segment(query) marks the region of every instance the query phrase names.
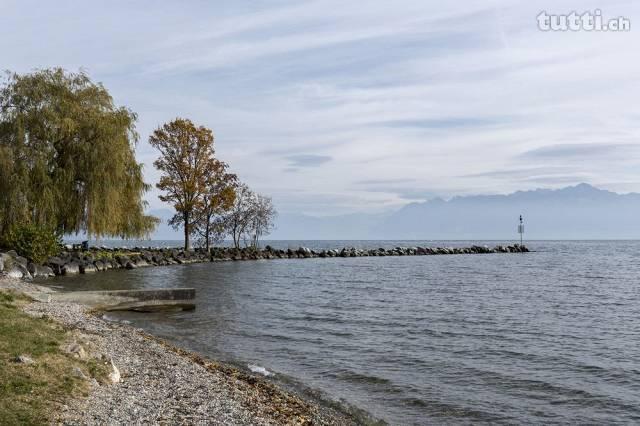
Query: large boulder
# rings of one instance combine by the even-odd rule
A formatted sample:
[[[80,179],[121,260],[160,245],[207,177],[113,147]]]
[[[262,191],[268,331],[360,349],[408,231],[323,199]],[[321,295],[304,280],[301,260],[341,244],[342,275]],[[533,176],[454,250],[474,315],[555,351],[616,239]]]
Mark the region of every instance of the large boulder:
[[[98,270],[97,269],[93,263],[81,263],[79,267],[80,273],[84,273],[82,274],[95,272]]]
[[[11,267],[7,272],[7,276],[11,278],[20,279],[24,277],[24,274],[18,265]]]
[[[33,278],[40,277],[50,277],[55,276],[54,271],[50,267],[43,265],[36,264],[32,262],[29,263],[27,268]]]
[[[27,266],[27,270],[33,275],[31,276],[36,276],[33,274],[36,274],[36,270],[38,265],[32,262],[29,262]]]
[[[45,265],[38,265],[37,270],[38,276],[47,277],[53,277],[56,275],[55,274],[51,268]]]
[[[310,258],[312,254],[311,250],[309,248],[305,247],[299,247],[297,251],[295,252],[300,256],[298,257]]]
[[[74,275],[80,273],[80,266],[78,262],[74,261],[64,265],[62,269],[63,273],[63,275]]]
[[[126,267],[127,264],[132,262],[131,261],[128,256],[116,256],[116,260],[120,265],[122,267]]]
[[[24,257],[20,256],[16,256],[14,259],[14,262],[21,265],[26,268],[28,264],[28,259]]]
[[[65,261],[58,257],[50,257],[46,263],[52,270],[53,271],[55,275],[63,275],[64,271],[64,269]]]

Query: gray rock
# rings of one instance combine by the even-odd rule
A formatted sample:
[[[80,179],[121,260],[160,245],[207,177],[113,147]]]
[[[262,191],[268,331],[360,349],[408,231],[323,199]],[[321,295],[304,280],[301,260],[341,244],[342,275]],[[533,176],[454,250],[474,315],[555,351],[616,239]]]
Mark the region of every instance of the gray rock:
[[[131,262],[128,256],[118,256],[116,259],[120,266],[122,267],[126,267],[127,264]]]
[[[39,265],[38,270],[39,277],[40,276],[54,277],[55,275],[54,271],[49,267],[45,265]]]
[[[64,269],[65,261],[58,257],[50,257],[46,263],[51,268],[55,275],[61,275],[64,273]]]
[[[77,378],[84,380],[89,380],[89,377],[78,367],[74,367],[72,370],[72,375]]]
[[[96,272],[97,270],[97,268],[91,263],[87,263],[85,264],[81,264],[79,268],[81,274],[82,273],[89,273]]]
[[[15,362],[28,365],[32,364],[36,363],[35,362],[32,358],[27,355],[23,354],[21,354],[14,359]]]
[[[13,266],[8,270],[7,275],[7,276],[11,278],[20,279],[24,277],[24,273],[23,272],[20,268],[19,266]]]
[[[73,261],[69,263],[64,265],[62,269],[64,275],[71,275],[80,273],[80,266],[77,262]]]
[[[28,259],[27,259],[24,257],[20,256],[16,256],[14,259],[14,261],[18,264],[23,266],[26,268],[28,264]]]
[[[27,268],[33,278],[38,277],[48,277],[55,276],[54,272],[53,271],[50,267],[36,264],[31,262],[32,263],[29,263]]]
[[[64,349],[65,352],[73,356],[82,360],[84,360],[88,359],[88,355],[84,348],[80,345],[78,343],[74,342],[69,345],[65,348]]]

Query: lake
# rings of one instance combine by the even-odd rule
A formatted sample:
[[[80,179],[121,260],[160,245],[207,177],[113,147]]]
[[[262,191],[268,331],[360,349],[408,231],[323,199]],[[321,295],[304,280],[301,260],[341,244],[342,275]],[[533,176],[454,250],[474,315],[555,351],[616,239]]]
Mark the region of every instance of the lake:
[[[124,320],[187,349],[270,374],[285,384],[318,391],[322,397],[356,407],[392,424],[464,423],[640,423],[640,241],[543,241],[526,243],[533,253],[271,260],[180,265],[55,278],[46,283],[70,289],[107,289],[193,287],[197,290],[196,311],[165,314],[108,314],[111,319]],[[269,242],[280,249],[302,245],[311,248],[423,246],[466,246],[483,243],[492,246],[506,242],[360,241],[306,241],[302,242]]]

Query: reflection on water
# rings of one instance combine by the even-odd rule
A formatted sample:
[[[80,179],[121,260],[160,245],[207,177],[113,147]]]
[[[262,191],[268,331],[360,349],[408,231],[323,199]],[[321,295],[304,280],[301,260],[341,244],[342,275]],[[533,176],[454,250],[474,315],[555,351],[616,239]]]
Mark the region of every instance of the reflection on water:
[[[71,289],[94,289],[196,287],[197,311],[170,314],[125,314],[118,316],[187,348],[212,356],[291,376],[338,399],[342,398],[390,422],[398,424],[493,422],[562,422],[585,423],[640,422],[640,242],[541,242],[531,244],[536,253],[476,255],[252,261],[200,264],[97,273],[93,275],[54,279],[51,283]],[[443,245],[416,242],[303,242],[309,247]],[[461,241],[445,245],[470,245]]]

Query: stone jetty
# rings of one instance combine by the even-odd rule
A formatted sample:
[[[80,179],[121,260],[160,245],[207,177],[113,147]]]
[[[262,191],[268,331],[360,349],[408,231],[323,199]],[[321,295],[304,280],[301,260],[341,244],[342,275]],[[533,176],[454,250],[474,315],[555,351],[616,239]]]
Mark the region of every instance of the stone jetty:
[[[218,247],[209,250],[201,249],[188,250],[173,248],[143,247],[127,248],[92,247],[86,250],[72,246],[68,246],[56,256],[50,258],[42,264],[36,264],[21,256],[13,250],[0,254],[0,273],[15,278],[51,277],[58,275],[69,275],[93,273],[113,269],[133,269],[150,266],[164,266],[182,264],[223,261],[240,261],[270,259],[346,258],[354,257],[448,255],[460,255],[502,253],[521,253],[530,251],[523,245],[515,244],[505,246],[499,245],[492,248],[486,246],[454,247],[403,247],[370,249],[348,248],[315,250],[305,247],[284,250],[267,246],[263,249]]]

